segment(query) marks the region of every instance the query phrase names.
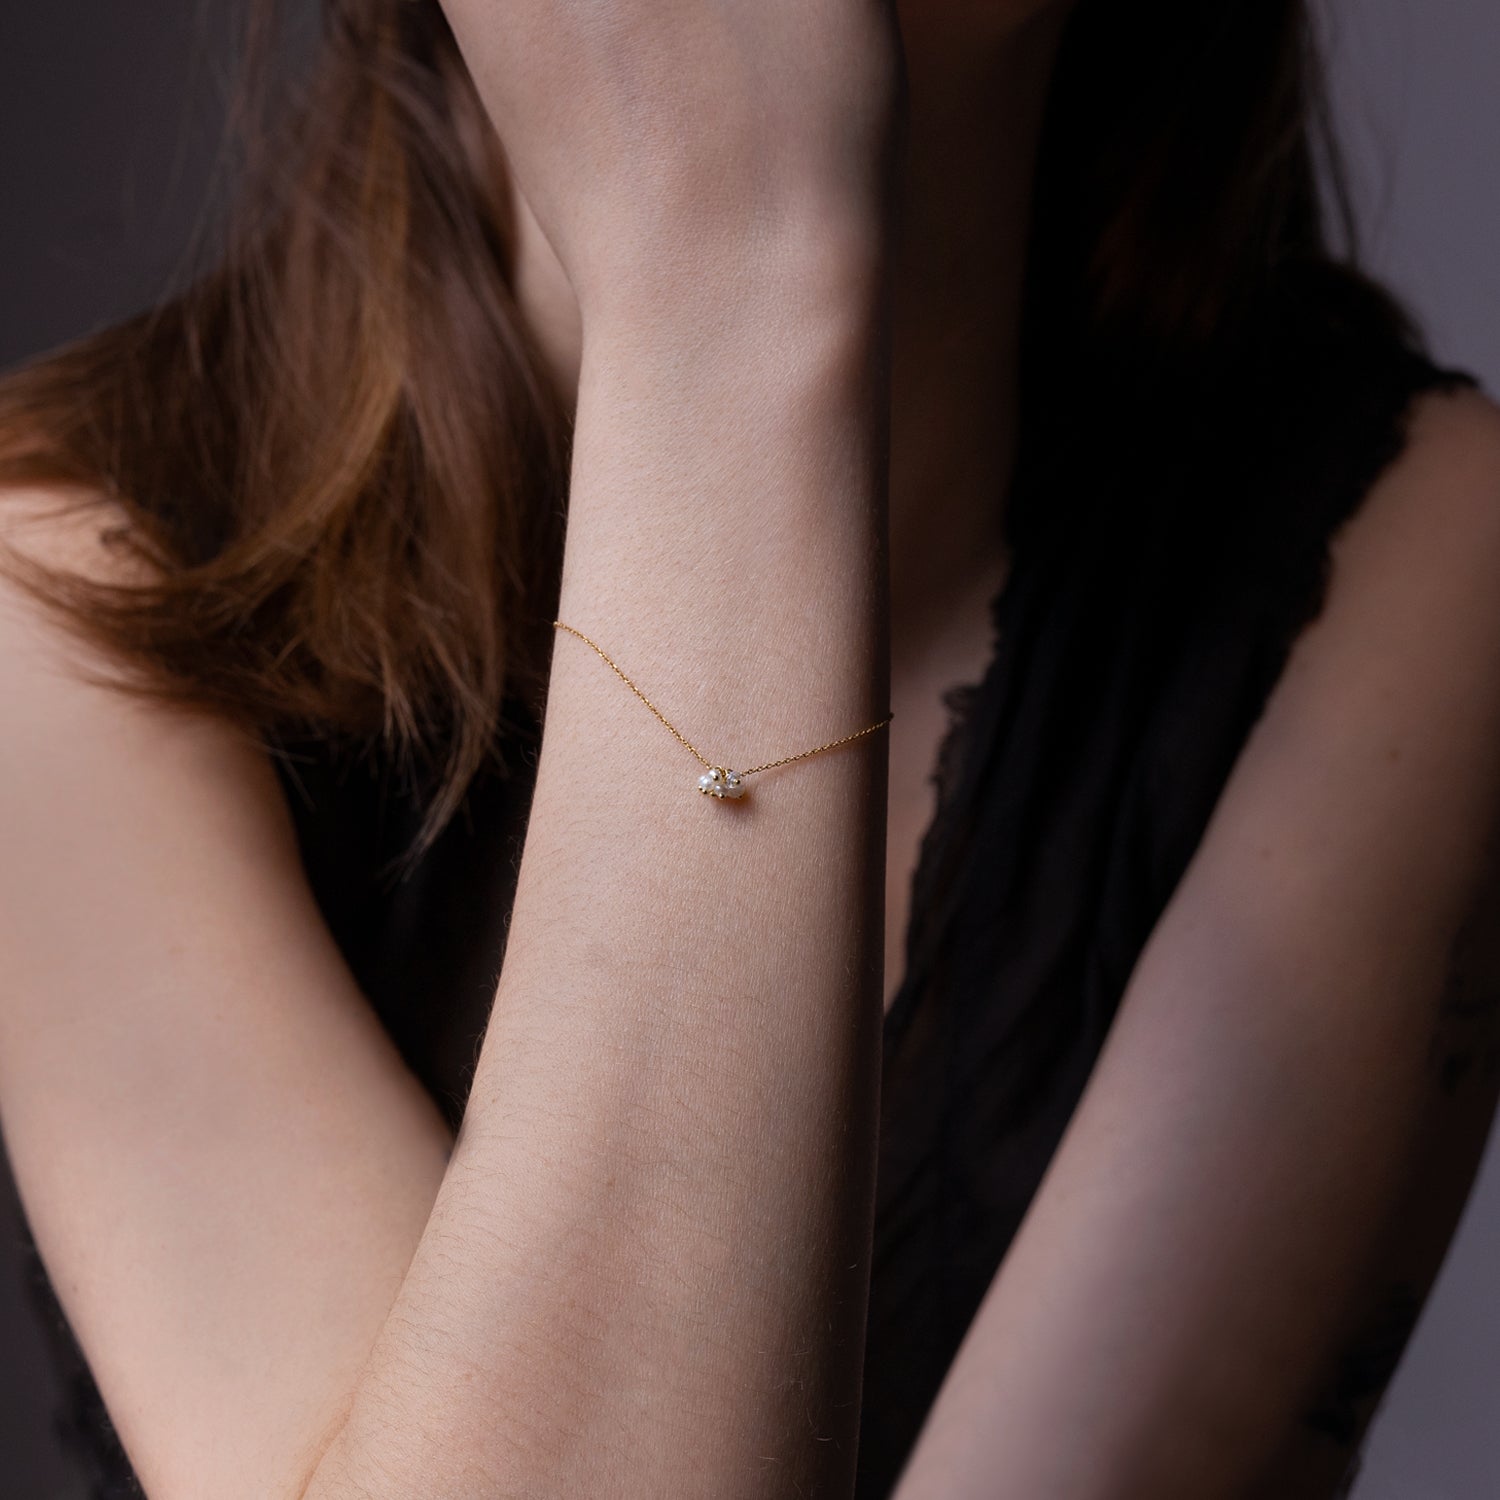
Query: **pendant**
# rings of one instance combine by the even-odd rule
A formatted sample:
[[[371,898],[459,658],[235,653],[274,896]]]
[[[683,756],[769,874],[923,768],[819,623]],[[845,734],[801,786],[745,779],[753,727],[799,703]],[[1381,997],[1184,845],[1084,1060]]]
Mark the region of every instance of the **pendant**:
[[[697,785],[700,793],[719,798],[739,799],[743,797],[747,791],[738,772],[716,767],[699,777]]]

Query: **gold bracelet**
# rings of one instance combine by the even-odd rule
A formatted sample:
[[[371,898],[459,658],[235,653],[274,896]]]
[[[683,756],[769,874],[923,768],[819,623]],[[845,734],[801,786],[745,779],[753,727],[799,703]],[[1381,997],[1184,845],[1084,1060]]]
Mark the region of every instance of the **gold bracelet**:
[[[849,742],[882,728],[894,718],[893,713],[857,732],[795,754],[738,771],[714,764],[677,730],[602,648],[582,632],[555,619],[552,626],[568,631],[591,647],[680,742],[707,770],[697,781],[698,792],[717,798],[739,799],[745,796],[744,778],[759,772],[796,761]]]

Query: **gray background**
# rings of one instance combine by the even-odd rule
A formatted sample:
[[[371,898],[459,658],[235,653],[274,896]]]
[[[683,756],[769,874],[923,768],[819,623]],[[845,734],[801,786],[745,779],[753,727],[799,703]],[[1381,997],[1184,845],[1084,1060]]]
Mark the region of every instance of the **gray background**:
[[[0,15],[0,366],[151,302],[177,271],[215,154],[216,7],[205,2],[206,22],[184,0],[149,6],[61,0],[42,6],[10,2]],[[1482,0],[1324,0],[1322,11],[1331,37],[1336,105],[1350,151],[1371,263],[1419,310],[1439,359],[1467,366],[1500,393],[1500,185],[1494,164],[1500,141],[1500,9]],[[1493,1148],[1439,1284],[1377,1426],[1357,1500],[1475,1500],[1500,1493],[1500,1222],[1500,1163]],[[47,1433],[48,1386],[38,1338],[8,1265],[17,1212],[9,1181],[0,1170],[0,1500],[76,1500]]]

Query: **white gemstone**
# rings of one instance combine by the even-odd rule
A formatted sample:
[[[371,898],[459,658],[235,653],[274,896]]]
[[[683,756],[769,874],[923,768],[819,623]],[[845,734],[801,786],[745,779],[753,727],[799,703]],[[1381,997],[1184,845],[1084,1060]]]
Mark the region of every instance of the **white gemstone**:
[[[747,789],[743,784],[740,774],[734,771],[717,768],[712,768],[698,777],[697,786],[701,793],[720,798],[738,799],[744,796]]]

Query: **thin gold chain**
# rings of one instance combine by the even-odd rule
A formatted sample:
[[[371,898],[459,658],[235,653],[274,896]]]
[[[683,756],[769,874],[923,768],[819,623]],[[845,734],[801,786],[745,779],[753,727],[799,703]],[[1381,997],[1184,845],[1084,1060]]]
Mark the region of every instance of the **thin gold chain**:
[[[596,642],[579,630],[559,620],[554,620],[552,625],[576,636],[595,651],[657,718],[700,763],[710,770],[721,769],[701,753],[661,712],[617,664]],[[853,733],[801,752],[739,771],[741,777],[797,761],[868,735],[888,724],[895,715],[891,713],[875,723]]]

